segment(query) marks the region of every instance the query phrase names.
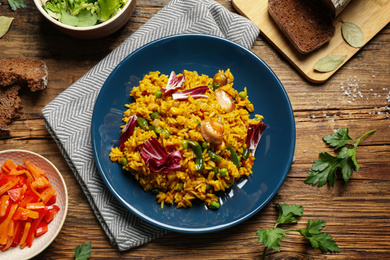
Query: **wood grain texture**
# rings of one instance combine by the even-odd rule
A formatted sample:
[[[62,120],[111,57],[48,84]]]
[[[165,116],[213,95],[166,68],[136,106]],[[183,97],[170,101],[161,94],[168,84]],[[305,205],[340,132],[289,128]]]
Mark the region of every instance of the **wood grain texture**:
[[[120,253],[110,242],[95,217],[80,187],[53,140],[44,126],[41,111],[44,106],[82,76],[167,4],[169,0],[139,0],[130,21],[119,31],[113,35],[100,40],[86,41],[69,38],[58,31],[44,20],[35,8],[31,0],[27,1],[29,7],[12,12],[5,0],[0,0],[0,15],[15,17],[10,30],[0,41],[0,58],[13,57],[44,59],[49,69],[49,84],[47,90],[32,94],[27,91],[22,92],[24,111],[23,117],[12,124],[10,132],[0,132],[0,150],[13,149],[26,149],[39,153],[53,162],[63,175],[68,187],[69,199],[68,215],[62,231],[52,244],[33,260],[50,259],[72,259],[75,246],[92,240],[92,259],[260,259],[264,247],[259,244],[255,234],[258,229],[273,227],[278,215],[275,203],[301,204],[305,208],[304,214],[295,226],[303,229],[309,219],[324,219],[327,223],[324,231],[332,235],[341,249],[341,253],[324,253],[313,249],[298,234],[289,234],[281,243],[281,252],[267,250],[267,259],[388,259],[390,255],[390,123],[389,117],[390,47],[390,25],[383,29],[324,84],[311,84],[261,35],[251,49],[272,68],[283,84],[290,98],[294,111],[297,135],[295,154],[296,160],[279,192],[265,208],[247,221],[226,230],[208,234],[191,235],[172,232],[143,246]],[[358,148],[357,154],[360,170],[352,175],[347,185],[338,177],[334,188],[325,186],[318,188],[303,183],[309,169],[321,151],[334,152],[320,139],[340,127],[349,128],[351,137],[356,138],[368,130],[377,129],[375,133],[363,139]],[[218,0],[221,4],[234,11],[230,1]]]

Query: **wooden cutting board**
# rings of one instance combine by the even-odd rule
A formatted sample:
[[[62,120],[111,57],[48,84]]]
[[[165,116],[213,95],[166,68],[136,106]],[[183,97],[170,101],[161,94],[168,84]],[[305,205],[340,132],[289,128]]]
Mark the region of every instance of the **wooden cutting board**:
[[[276,49],[284,55],[298,71],[304,75],[310,82],[320,83],[325,81],[334,74],[337,70],[326,73],[315,72],[313,68],[315,63],[321,58],[331,55],[348,55],[344,62],[339,68],[349,60],[355,53],[359,51],[359,48],[354,48],[347,44],[344,40],[341,33],[341,21],[354,23],[360,27],[364,35],[364,45],[378,33],[378,32],[390,22],[390,0],[352,0],[342,12],[334,19],[335,31],[335,35],[328,44],[313,52],[305,55],[298,52],[292,45],[282,32],[268,13],[268,0],[232,0],[233,7],[241,14],[253,21],[261,31],[261,34],[274,45]]]

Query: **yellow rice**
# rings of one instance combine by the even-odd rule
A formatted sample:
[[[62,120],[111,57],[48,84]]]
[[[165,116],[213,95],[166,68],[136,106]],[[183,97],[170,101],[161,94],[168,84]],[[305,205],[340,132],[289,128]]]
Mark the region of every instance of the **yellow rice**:
[[[125,105],[127,109],[124,114],[123,121],[127,122],[130,116],[135,115],[144,117],[152,126],[159,126],[169,131],[170,135],[167,139],[162,135],[158,135],[153,131],[144,130],[140,127],[136,127],[132,136],[125,142],[125,146],[122,150],[117,147],[111,149],[110,157],[112,161],[121,163],[122,158],[126,157],[128,164],[122,168],[132,173],[142,186],[145,191],[151,191],[157,187],[160,192],[156,195],[157,201],[160,205],[175,203],[178,208],[191,207],[194,200],[202,200],[208,207],[212,201],[219,201],[216,192],[224,191],[229,188],[240,178],[252,174],[252,167],[255,159],[251,154],[247,160],[241,160],[241,167],[237,167],[230,159],[230,152],[227,148],[230,144],[235,151],[241,151],[246,148],[246,137],[249,124],[257,124],[264,118],[257,114],[254,119],[249,118],[249,112],[253,112],[254,109],[248,98],[242,99],[233,86],[234,77],[229,69],[221,72],[225,74],[231,82],[220,88],[236,99],[236,108],[228,113],[217,103],[214,92],[210,89],[205,94],[209,97],[195,99],[191,97],[184,101],[173,100],[171,95],[167,95],[157,98],[154,93],[165,87],[168,81],[168,76],[156,71],[148,74],[139,82],[139,86],[134,87],[130,95],[134,98],[135,102]],[[199,123],[207,117],[223,123],[224,127],[223,143],[219,145],[210,145],[213,151],[223,157],[218,164],[212,161],[204,149],[203,153],[205,167],[201,173],[196,170],[195,155],[192,149],[184,149],[182,154],[181,165],[181,170],[167,173],[157,172],[152,172],[146,165],[140,154],[144,142],[153,137],[159,141],[168,153],[183,149],[182,140],[193,140],[201,143],[205,141],[200,130]],[[213,79],[206,75],[200,75],[195,71],[184,71],[185,81],[183,85],[178,91],[190,89],[201,86],[209,86],[213,83]],[[228,172],[225,178],[209,169],[214,167],[227,168]],[[162,116],[153,120],[149,115],[155,110]]]

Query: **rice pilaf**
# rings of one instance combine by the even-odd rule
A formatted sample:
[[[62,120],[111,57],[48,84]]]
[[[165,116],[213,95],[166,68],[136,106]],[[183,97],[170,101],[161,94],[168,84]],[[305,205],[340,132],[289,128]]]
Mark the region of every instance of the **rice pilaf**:
[[[254,153],[265,126],[262,115],[256,115],[251,119],[249,113],[254,111],[253,104],[249,101],[246,90],[239,93],[233,87],[234,77],[228,68],[226,71],[220,71],[212,78],[206,75],[200,75],[195,71],[184,71],[176,76],[173,71],[169,77],[157,71],[148,73],[132,91],[130,95],[136,101],[125,105],[127,109],[124,114],[123,119],[126,125],[122,127],[121,144],[111,149],[110,159],[123,165],[123,169],[132,173],[142,186],[145,191],[151,191],[156,194],[157,200],[161,205],[175,203],[178,208],[184,208],[191,207],[194,200],[200,199],[211,209],[219,208],[218,198],[217,194],[228,189],[240,178],[252,174],[252,167],[254,163]],[[257,131],[254,144],[247,130],[261,125],[261,132]]]

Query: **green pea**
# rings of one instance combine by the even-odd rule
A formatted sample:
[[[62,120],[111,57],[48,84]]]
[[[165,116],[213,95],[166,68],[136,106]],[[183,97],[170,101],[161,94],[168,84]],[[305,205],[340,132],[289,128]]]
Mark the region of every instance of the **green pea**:
[[[181,141],[183,149],[188,149],[188,141],[187,140],[183,140]]]
[[[219,171],[222,177],[226,177],[228,172],[228,169],[226,168],[221,168],[220,171]]]
[[[202,148],[205,149],[206,149],[210,146],[208,142],[202,142]]]
[[[241,99],[246,99],[247,98],[247,94],[243,91],[239,92],[238,96],[239,95]]]
[[[164,131],[163,129],[163,132],[165,136],[166,139],[170,137],[170,135],[169,131],[165,129]]]
[[[151,119],[153,120],[161,116],[157,111],[153,111],[150,115]]]
[[[123,166],[127,166],[128,162],[126,158],[124,156],[121,161],[121,163]]]
[[[157,98],[161,98],[163,94],[161,91],[156,91],[154,94],[155,97]]]
[[[163,132],[163,128],[160,126],[156,126],[155,128],[155,132],[158,134]]]
[[[219,202],[215,201],[213,201],[211,202],[209,207],[211,208],[209,209],[216,209],[214,210],[218,209],[220,205],[219,206]]]

